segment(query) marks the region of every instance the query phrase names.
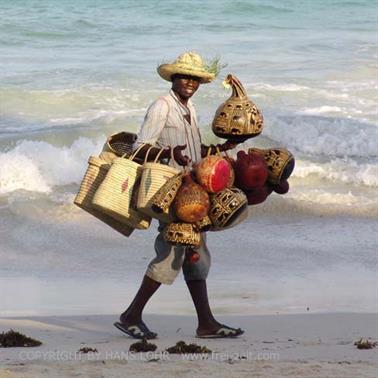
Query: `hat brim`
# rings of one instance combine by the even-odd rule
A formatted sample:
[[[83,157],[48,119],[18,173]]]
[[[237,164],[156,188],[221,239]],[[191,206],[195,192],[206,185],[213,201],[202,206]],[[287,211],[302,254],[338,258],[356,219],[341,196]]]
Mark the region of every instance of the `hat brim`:
[[[187,67],[181,67],[176,64],[161,64],[157,69],[158,74],[165,80],[172,82],[172,76],[175,74],[182,74],[187,75],[194,76],[199,78],[202,84],[211,82],[215,79],[215,75],[203,70]]]

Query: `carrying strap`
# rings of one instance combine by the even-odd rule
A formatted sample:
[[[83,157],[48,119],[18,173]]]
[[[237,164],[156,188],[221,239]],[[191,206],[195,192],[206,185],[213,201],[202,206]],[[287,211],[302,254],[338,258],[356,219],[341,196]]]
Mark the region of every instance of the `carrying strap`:
[[[159,152],[157,154],[154,160],[154,164],[155,162],[156,164],[159,159],[164,150],[162,147]]]
[[[216,150],[216,154],[222,157],[222,154],[219,147],[217,145],[215,146],[214,146]],[[209,146],[207,152],[207,157],[211,155],[211,152],[212,148],[213,147]],[[225,155],[227,156],[226,152]]]
[[[133,161],[134,160],[141,149],[147,145],[145,144],[141,144],[130,157],[129,160]],[[148,159],[148,156],[152,148],[155,148],[152,146],[150,146],[145,156],[143,163],[146,163]],[[121,157],[123,158],[127,155],[125,154]]]

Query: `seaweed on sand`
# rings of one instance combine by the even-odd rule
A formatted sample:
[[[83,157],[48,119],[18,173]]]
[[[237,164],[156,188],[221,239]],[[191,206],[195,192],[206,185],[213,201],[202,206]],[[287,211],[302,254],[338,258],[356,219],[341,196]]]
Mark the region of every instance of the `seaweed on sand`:
[[[146,339],[142,339],[142,341],[137,342],[130,345],[129,350],[129,351],[134,352],[147,352],[154,351],[158,348],[157,347],[155,344],[147,342],[147,340]]]
[[[4,332],[0,334],[0,347],[32,347],[39,346],[43,343],[41,341],[33,339],[11,329],[10,331]]]
[[[377,346],[378,346],[378,342],[374,342],[366,339],[362,339],[362,338],[360,339],[353,344],[358,348],[356,349],[371,349]]]
[[[178,341],[175,346],[169,347],[167,350],[168,353],[173,354],[184,354],[188,353],[197,354],[212,353],[212,351],[208,349],[208,348],[204,346],[200,346],[196,344],[190,343],[192,344],[187,344],[183,341]]]
[[[98,350],[95,348],[87,347],[83,347],[79,349],[80,354],[81,353],[86,353],[84,354],[92,352],[93,353],[98,353]]]

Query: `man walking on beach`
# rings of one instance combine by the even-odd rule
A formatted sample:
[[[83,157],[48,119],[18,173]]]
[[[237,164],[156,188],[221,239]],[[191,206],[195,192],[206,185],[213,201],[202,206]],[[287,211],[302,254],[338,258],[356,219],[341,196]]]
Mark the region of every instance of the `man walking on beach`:
[[[157,99],[149,108],[138,135],[137,144],[147,144],[141,151],[142,156],[150,149],[148,157],[152,160],[163,147],[161,158],[169,159],[173,155],[170,163],[176,167],[187,165],[190,161],[194,163],[199,162],[205,155],[209,147],[202,144],[195,111],[191,99],[202,83],[209,83],[215,79],[217,72],[208,69],[199,55],[192,52],[188,52],[179,56],[173,63],[163,64],[158,67],[158,73],[163,79],[172,82],[172,87],[168,95]],[[239,328],[233,328],[217,322],[212,313],[209,305],[206,281],[210,266],[210,255],[206,245],[205,233],[201,234],[201,246],[196,250],[200,257],[198,262],[192,264],[185,258],[186,246],[172,246],[165,241],[161,231],[166,224],[161,223],[159,227],[159,233],[155,241],[156,256],[149,264],[141,285],[134,299],[125,312],[121,314],[119,322],[113,323],[117,328],[134,338],[142,338],[151,339],[156,338],[157,333],[150,331],[142,319],[142,313],[145,306],[151,297],[162,284],[172,284],[182,267],[185,280],[193,301],[198,317],[197,337],[208,338],[235,337],[241,335],[244,331]],[[227,141],[220,146],[222,151],[235,147],[236,144]],[[211,152],[215,153],[215,147]]]

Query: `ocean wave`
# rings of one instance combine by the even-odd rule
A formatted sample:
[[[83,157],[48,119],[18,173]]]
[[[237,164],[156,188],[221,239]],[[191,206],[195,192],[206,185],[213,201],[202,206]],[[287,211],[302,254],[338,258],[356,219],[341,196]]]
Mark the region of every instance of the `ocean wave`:
[[[271,4],[252,4],[248,2],[242,1],[236,1],[231,3],[233,4],[225,7],[225,11],[229,14],[236,15],[242,15],[244,16],[248,14],[254,15],[258,14],[262,14],[265,16],[268,14],[277,14],[281,15],[285,13],[290,13],[294,12],[294,9],[291,9],[287,6],[277,6],[277,3]]]
[[[45,90],[7,89],[0,89],[0,100],[2,104],[0,124],[1,132],[18,131],[22,133],[29,131],[29,127],[39,129],[56,125],[67,125],[89,123],[101,119],[104,123],[109,123],[118,118],[123,119],[128,116],[139,115],[143,114],[149,101],[128,88],[114,88],[106,86],[91,85],[83,87]],[[22,127],[13,127],[16,119]]]
[[[361,203],[361,198],[351,192],[345,193],[332,193],[328,191],[320,189],[314,189],[300,192],[296,192],[295,196],[295,200],[315,203],[318,205],[341,205],[344,207],[353,206],[357,205]]]
[[[313,108],[306,108],[300,111],[301,113],[306,114],[320,114],[337,113],[342,112],[342,109],[340,107],[336,106],[325,106],[327,105]]]
[[[24,155],[20,155],[16,153],[10,153],[4,154],[3,152],[0,156],[0,194],[5,194],[16,190],[23,189],[31,191],[49,193],[51,192],[51,188],[46,182],[36,164],[32,159]]]
[[[9,151],[0,153],[0,195],[7,195],[20,190],[45,194],[55,203],[72,202],[72,187],[78,188],[87,167],[88,157],[99,153],[106,138],[104,134],[93,139],[82,137],[75,140],[71,145],[58,147],[46,142],[38,141],[22,141]],[[328,162],[318,162],[297,158],[296,167],[290,180],[292,186],[286,198],[296,202],[300,201],[302,205],[314,203],[320,206],[330,205],[342,208],[356,205],[370,206],[375,197],[371,193],[378,185],[378,164],[358,162],[352,158],[334,159]],[[272,202],[270,206],[275,209]],[[368,209],[364,212],[369,213]]]
[[[258,83],[252,84],[248,83],[245,89],[250,88],[254,90],[274,91],[283,92],[296,92],[306,90],[310,90],[310,88],[306,86],[296,84],[292,83],[288,84],[276,84],[262,83]]]
[[[66,147],[57,147],[46,142],[38,141],[22,141],[14,148],[7,152],[0,153],[0,194],[5,194],[17,190],[22,190],[46,193],[50,193],[54,186],[68,185],[74,183],[80,183],[86,168],[88,157],[99,153],[106,138],[105,136],[100,136],[94,140],[87,138],[81,137],[74,142],[71,146]]]
[[[303,115],[297,115],[269,115],[269,122],[264,129],[263,134],[267,137],[297,151],[302,152],[311,156],[350,157],[377,157],[377,133],[376,126],[372,124],[353,119]]]
[[[315,175],[323,179],[327,179],[331,181],[338,181],[346,184],[363,185],[373,187],[378,187],[378,167],[377,163],[359,163],[349,158],[337,159],[324,163],[316,163],[304,160],[300,160],[296,162],[296,166],[292,177],[304,178]]]

